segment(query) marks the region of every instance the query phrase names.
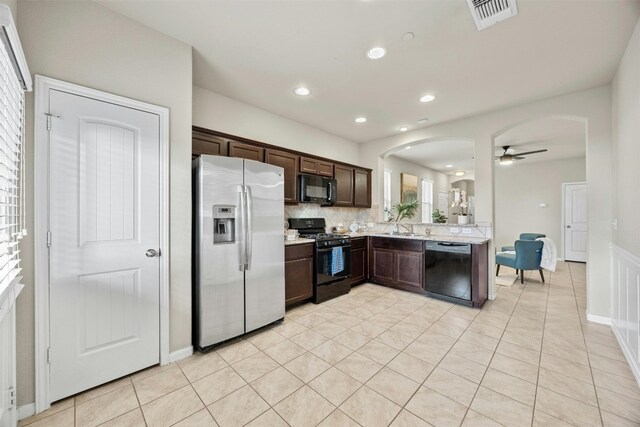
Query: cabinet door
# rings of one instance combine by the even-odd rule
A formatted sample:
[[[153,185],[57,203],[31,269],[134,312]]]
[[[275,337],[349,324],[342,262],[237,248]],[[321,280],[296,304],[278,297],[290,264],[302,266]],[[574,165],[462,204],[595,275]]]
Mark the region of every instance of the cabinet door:
[[[228,155],[231,157],[235,157],[263,162],[264,160],[264,148],[256,146],[235,141],[229,141],[229,151]]]
[[[285,262],[285,305],[287,306],[313,297],[313,258],[304,258]]]
[[[227,156],[228,150],[228,139],[195,131],[192,134],[192,155],[198,156],[202,154]]]
[[[318,160],[311,158],[305,157],[301,157],[300,160],[300,172],[303,173],[318,174]]]
[[[336,206],[353,206],[354,202],[353,196],[354,194],[353,181],[354,169],[350,167],[339,165],[335,165],[334,170],[334,177],[337,183],[336,196],[337,194]]]
[[[397,287],[406,290],[416,292],[423,292],[424,258],[424,254],[420,252],[396,251],[396,265],[395,267]]]
[[[370,274],[370,278],[377,283],[392,285],[395,279],[395,251],[391,250],[375,248],[371,248],[371,254],[370,259],[371,265]]]
[[[266,163],[281,167],[284,169],[284,199],[285,203],[297,203],[298,199],[297,194],[297,182],[298,156],[285,151],[270,149],[265,149],[265,163]]]
[[[368,268],[367,251],[364,249],[352,249],[351,254],[351,283],[356,284],[361,283],[365,281],[367,277]]]
[[[368,170],[356,169],[354,171],[354,205],[358,207],[371,207],[371,174]]]
[[[323,161],[319,160],[318,163],[318,173],[319,175],[328,177],[333,178],[334,174],[334,167],[333,163]]]

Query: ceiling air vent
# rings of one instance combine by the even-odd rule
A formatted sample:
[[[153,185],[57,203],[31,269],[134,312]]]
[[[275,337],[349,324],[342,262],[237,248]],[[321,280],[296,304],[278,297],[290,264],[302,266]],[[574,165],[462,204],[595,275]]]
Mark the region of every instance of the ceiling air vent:
[[[515,0],[467,0],[470,9],[478,30],[482,30],[504,20],[517,15],[517,9]]]

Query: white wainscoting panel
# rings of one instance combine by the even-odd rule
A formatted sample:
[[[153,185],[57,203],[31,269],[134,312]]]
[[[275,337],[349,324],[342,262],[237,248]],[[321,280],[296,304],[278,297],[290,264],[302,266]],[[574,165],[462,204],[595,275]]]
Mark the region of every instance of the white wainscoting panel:
[[[640,385],[640,258],[613,244],[611,244],[611,269],[612,313],[611,322],[613,330],[628,361],[638,383]]]

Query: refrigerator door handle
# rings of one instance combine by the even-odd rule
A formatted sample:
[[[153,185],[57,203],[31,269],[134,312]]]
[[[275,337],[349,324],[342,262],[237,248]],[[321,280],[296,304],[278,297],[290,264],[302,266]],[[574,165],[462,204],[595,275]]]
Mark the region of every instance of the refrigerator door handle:
[[[245,249],[246,241],[246,229],[245,231],[246,223],[245,217],[246,207],[244,189],[243,185],[238,186],[239,204],[240,208],[237,217],[240,223],[236,228],[240,232],[238,238],[239,262],[239,270],[244,272],[246,260],[245,257],[246,253]]]
[[[246,226],[245,249],[245,270],[251,270],[252,252],[253,212],[253,203],[251,190],[251,186],[245,186],[246,206]]]

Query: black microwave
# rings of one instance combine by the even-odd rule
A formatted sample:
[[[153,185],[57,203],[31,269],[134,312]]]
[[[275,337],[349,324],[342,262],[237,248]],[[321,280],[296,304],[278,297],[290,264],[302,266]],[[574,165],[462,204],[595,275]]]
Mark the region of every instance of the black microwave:
[[[308,174],[299,174],[299,201],[305,203],[317,203],[323,205],[334,205],[336,202],[336,180],[334,179]]]

